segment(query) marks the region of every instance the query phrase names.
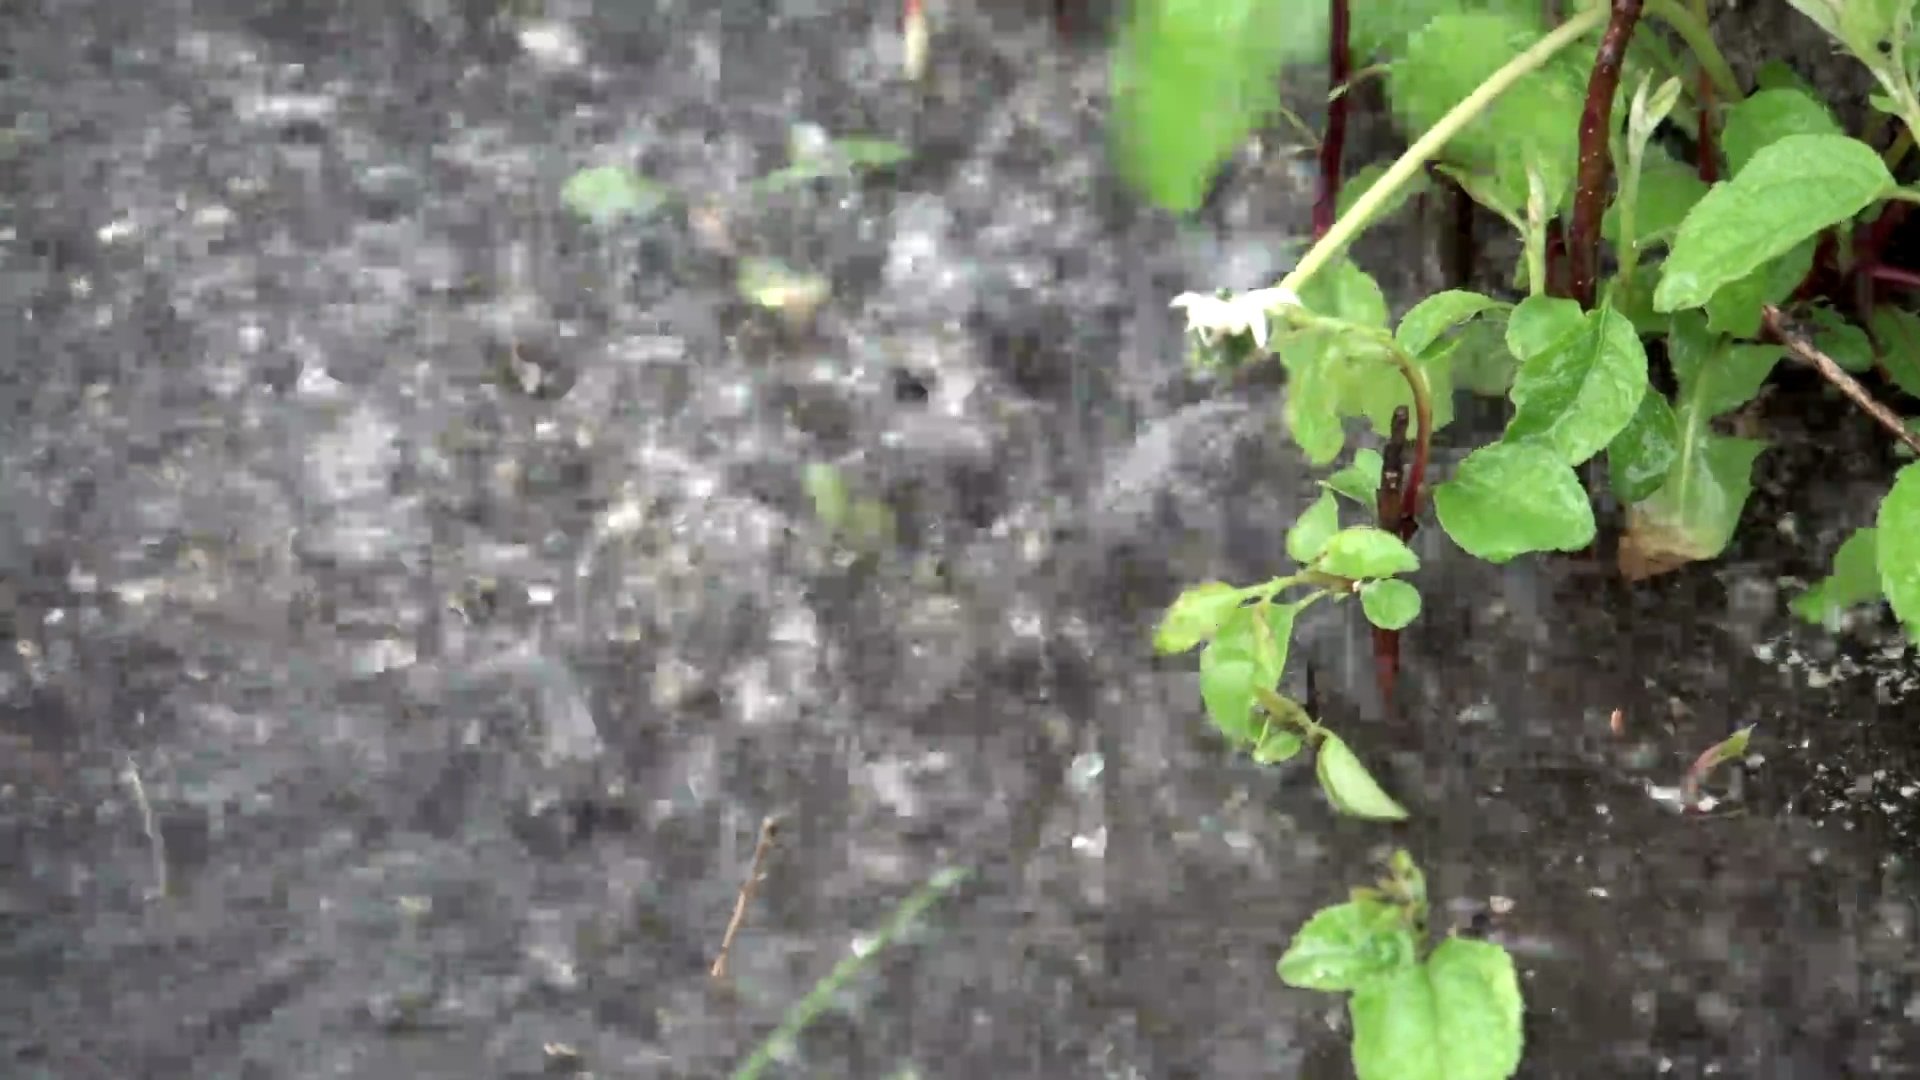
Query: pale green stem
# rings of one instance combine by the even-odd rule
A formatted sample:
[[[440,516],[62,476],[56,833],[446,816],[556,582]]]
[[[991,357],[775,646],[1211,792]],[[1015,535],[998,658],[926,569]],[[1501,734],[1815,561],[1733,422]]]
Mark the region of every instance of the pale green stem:
[[[1548,217],[1545,184],[1538,170],[1530,166],[1527,171],[1529,186],[1525,240],[1530,296],[1543,296],[1547,288],[1547,275],[1546,244]]]
[[[1503,66],[1416,140],[1356,202],[1281,281],[1278,287],[1298,294],[1316,272],[1346,249],[1379,211],[1456,135],[1480,116],[1498,97],[1522,78],[1544,65],[1558,52],[1604,25],[1610,12],[1604,4],[1578,13]]]
[[[1636,217],[1638,188],[1643,164],[1644,143],[1634,147],[1630,144],[1626,157],[1626,167],[1620,170],[1620,192],[1617,204],[1619,215],[1619,230],[1618,269],[1616,275],[1616,286],[1624,290],[1630,282],[1637,267],[1638,255],[1638,242]]]
[[[1731,105],[1744,99],[1745,95],[1736,76],[1714,40],[1707,22],[1685,8],[1676,0],[1648,0],[1643,11],[1665,22],[1684,41],[1712,82],[1723,104]]]

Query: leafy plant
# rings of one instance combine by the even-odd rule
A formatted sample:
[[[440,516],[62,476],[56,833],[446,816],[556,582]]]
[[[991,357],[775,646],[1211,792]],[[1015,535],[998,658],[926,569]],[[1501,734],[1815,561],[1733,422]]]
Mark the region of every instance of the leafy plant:
[[[1182,294],[1196,365],[1228,370],[1276,358],[1287,374],[1284,427],[1313,466],[1334,466],[1361,425],[1383,442],[1355,450],[1289,529],[1284,547],[1300,569],[1258,585],[1200,584],[1174,599],[1154,637],[1163,655],[1200,648],[1201,705],[1228,743],[1272,764],[1316,746],[1327,797],[1343,812],[1394,820],[1404,808],[1359,799],[1328,779],[1358,759],[1280,690],[1292,626],[1311,603],[1356,596],[1373,630],[1381,693],[1392,702],[1399,633],[1419,616],[1412,538],[1428,501],[1443,533],[1466,553],[1497,564],[1531,554],[1589,551],[1601,535],[1594,497],[1604,486],[1619,509],[1618,571],[1633,580],[1720,557],[1746,517],[1756,463],[1769,447],[1740,421],[1784,359],[1815,370],[1906,449],[1920,454],[1920,434],[1863,383],[1920,399],[1920,317],[1895,299],[1920,288],[1920,268],[1899,263],[1894,237],[1920,191],[1901,178],[1920,126],[1920,45],[1914,0],[1789,0],[1874,76],[1873,106],[1895,122],[1892,140],[1848,134],[1825,103],[1781,64],[1763,68],[1750,95],[1720,53],[1698,6],[1671,0],[1576,1],[1559,24],[1547,24],[1534,0],[1138,0],[1115,48],[1115,144],[1123,174],[1166,209],[1195,209],[1233,148],[1285,107],[1274,90],[1286,64],[1324,56],[1331,74],[1313,246],[1278,284],[1246,293]],[[1450,941],[1417,966],[1388,901],[1356,899],[1324,926],[1373,942],[1366,993],[1352,975],[1324,987],[1355,992],[1356,1064],[1363,1076],[1507,1076],[1518,1064],[1518,1045],[1458,1065],[1445,1051],[1391,1058],[1373,1040],[1434,1024],[1441,981],[1490,986],[1492,959]],[[1506,295],[1453,288],[1424,298],[1394,321],[1382,290],[1346,253],[1361,232],[1404,206],[1435,173],[1514,229],[1521,243]],[[1791,603],[1799,617],[1830,624],[1844,609],[1880,602],[1920,641],[1920,461],[1899,466],[1872,522],[1839,549],[1832,574]],[[1342,194],[1342,135],[1354,81],[1383,73],[1388,109],[1412,138],[1409,149],[1385,168],[1364,168]],[[1432,436],[1451,422],[1456,391],[1506,399],[1505,429],[1426,491]],[[1343,497],[1371,519],[1342,528]],[[1672,129],[1684,129],[1692,160],[1673,155]]]
[[[1391,858],[1389,876],[1373,887],[1354,888],[1348,901],[1321,909],[1300,929],[1277,965],[1278,976],[1291,987],[1349,994],[1352,1062],[1359,1080],[1499,1080],[1516,1072],[1523,1051],[1522,999],[1512,957],[1498,944],[1451,935],[1428,948],[1428,900],[1424,876],[1404,849]]]

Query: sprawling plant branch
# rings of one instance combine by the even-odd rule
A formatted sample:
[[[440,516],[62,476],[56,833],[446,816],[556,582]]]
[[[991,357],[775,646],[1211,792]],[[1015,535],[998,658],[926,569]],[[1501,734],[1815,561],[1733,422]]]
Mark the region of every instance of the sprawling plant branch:
[[[1920,454],[1920,435],[1909,429],[1896,414],[1879,402],[1832,358],[1820,350],[1805,337],[1793,329],[1784,313],[1777,306],[1767,305],[1762,309],[1765,328],[1797,359],[1813,367],[1864,412],[1883,427],[1897,440]]]
[[[1320,143],[1318,188],[1313,209],[1313,230],[1316,239],[1324,237],[1334,224],[1342,179],[1342,161],[1349,108],[1351,65],[1349,0],[1329,0],[1329,96],[1325,131]]]
[[[1643,0],[1613,0],[1608,24],[1601,41],[1590,76],[1580,126],[1578,168],[1568,249],[1571,297],[1586,309],[1594,304],[1601,228],[1611,177],[1612,110],[1628,43],[1642,13]]]
[[[1376,514],[1379,526],[1406,541],[1411,539],[1418,524],[1408,511],[1406,494],[1410,489],[1406,472],[1408,410],[1405,406],[1396,408],[1392,414],[1389,437],[1382,451],[1382,476],[1376,499]],[[1374,626],[1372,630],[1377,684],[1383,704],[1392,710],[1399,660],[1399,631]]]

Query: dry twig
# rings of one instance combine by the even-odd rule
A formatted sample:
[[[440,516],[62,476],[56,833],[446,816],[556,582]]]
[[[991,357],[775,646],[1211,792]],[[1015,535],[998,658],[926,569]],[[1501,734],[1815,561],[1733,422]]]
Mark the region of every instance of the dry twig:
[[[730,952],[736,937],[744,922],[747,911],[762,876],[765,861],[772,847],[779,828],[779,819],[774,815],[763,819],[749,871],[738,892],[735,905],[716,958],[710,970],[710,977],[718,981],[726,977]]]
[[[1768,305],[1763,308],[1764,325],[1796,358],[1813,367],[1863,411],[1877,422],[1898,440],[1920,454],[1920,435],[1908,428],[1895,413],[1873,398],[1869,392],[1834,360],[1793,329],[1784,313],[1777,306]]]

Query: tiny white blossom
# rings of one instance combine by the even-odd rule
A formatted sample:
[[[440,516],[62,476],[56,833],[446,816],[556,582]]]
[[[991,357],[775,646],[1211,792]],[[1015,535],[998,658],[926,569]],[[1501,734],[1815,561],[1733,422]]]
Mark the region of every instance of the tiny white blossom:
[[[1258,348],[1265,349],[1267,343],[1269,314],[1285,306],[1299,306],[1299,297],[1289,290],[1270,288],[1250,291],[1226,298],[1196,293],[1184,293],[1174,299],[1170,306],[1187,311],[1189,331],[1198,334],[1204,343],[1211,345],[1218,339],[1249,332]]]

